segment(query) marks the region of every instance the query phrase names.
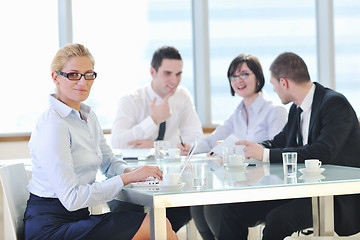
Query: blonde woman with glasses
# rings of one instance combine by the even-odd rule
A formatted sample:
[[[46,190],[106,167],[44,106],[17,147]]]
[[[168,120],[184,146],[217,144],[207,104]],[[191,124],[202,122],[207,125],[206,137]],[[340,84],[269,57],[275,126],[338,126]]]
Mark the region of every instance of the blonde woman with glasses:
[[[31,137],[29,145],[32,158],[32,178],[28,187],[30,194],[24,218],[25,226],[25,239],[142,239],[150,239],[150,216],[144,213],[126,212],[90,215],[87,208],[113,200],[128,183],[140,181],[148,177],[162,178],[162,173],[157,166],[145,166],[134,169],[128,167],[125,162],[115,157],[105,140],[101,128],[95,115],[88,106],[82,103],[87,99],[97,74],[94,70],[95,61],[89,50],[80,44],[69,44],[59,49],[53,60],[51,67],[51,75],[56,88],[56,93],[49,96],[49,107],[39,119]],[[167,220],[167,239],[178,239]],[[95,182],[96,175],[99,169],[108,179],[101,182]]]

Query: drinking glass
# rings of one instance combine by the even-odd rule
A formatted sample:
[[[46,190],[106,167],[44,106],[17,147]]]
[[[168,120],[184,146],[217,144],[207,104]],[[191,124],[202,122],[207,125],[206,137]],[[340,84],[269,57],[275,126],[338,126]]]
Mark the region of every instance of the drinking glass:
[[[296,175],[297,169],[297,153],[295,152],[285,152],[283,153],[282,154],[283,162],[283,166],[284,176],[293,177],[297,176]]]

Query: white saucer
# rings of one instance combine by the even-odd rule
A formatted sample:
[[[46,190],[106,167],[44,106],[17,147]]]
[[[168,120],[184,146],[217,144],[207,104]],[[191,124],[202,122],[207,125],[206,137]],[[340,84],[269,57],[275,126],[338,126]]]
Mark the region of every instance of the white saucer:
[[[244,169],[250,164],[246,163],[244,163],[240,165],[235,165],[229,164],[225,167],[228,169]]]
[[[177,190],[182,188],[185,184],[185,182],[182,182],[175,185],[164,185],[163,182],[160,182],[158,186],[161,190]]]
[[[315,170],[311,170],[306,168],[301,168],[303,169],[299,169],[300,172],[305,175],[315,175],[320,174],[325,170],[324,168],[320,168]]]
[[[311,175],[307,175],[309,174],[305,175],[305,174],[301,176],[298,178],[306,181],[318,181],[326,178],[324,177],[326,176],[321,175],[323,174]]]

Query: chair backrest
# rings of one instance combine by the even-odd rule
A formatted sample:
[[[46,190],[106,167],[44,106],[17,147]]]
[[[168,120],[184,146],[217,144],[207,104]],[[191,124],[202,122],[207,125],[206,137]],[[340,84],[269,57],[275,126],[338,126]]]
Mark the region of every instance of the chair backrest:
[[[24,214],[29,196],[29,193],[27,189],[28,179],[25,168],[23,162],[18,164],[9,165],[0,167],[0,179],[2,186],[3,190],[4,208],[4,212],[8,210],[10,223],[6,224],[7,219],[3,219],[6,226],[4,230],[5,235],[5,239],[16,239],[20,240],[24,239],[24,227],[23,220]]]

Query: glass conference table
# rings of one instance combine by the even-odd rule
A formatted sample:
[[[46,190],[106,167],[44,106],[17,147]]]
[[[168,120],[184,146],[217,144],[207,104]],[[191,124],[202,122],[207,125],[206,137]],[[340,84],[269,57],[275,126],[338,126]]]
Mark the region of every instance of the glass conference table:
[[[193,155],[190,164],[202,163],[206,165],[206,181],[204,185],[199,187],[194,187],[191,166],[187,167],[182,176],[181,186],[172,188],[150,187],[136,187],[130,184],[126,186],[120,194],[118,199],[125,201],[147,206],[151,217],[151,239],[166,239],[166,208],[171,207],[216,204],[259,201],[308,197],[312,197],[314,228],[314,235],[327,236],[334,235],[333,195],[339,195],[360,193],[360,170],[356,168],[328,165],[321,166],[326,170],[321,174],[313,175],[302,175],[299,171],[295,178],[284,177],[282,164],[259,164],[242,168],[228,170],[223,168],[221,159]],[[151,159],[143,161],[129,161],[129,166],[148,165],[158,165],[163,171],[177,171],[180,167],[184,158],[166,159],[160,162]],[[304,164],[299,164],[298,169],[304,168]]]

